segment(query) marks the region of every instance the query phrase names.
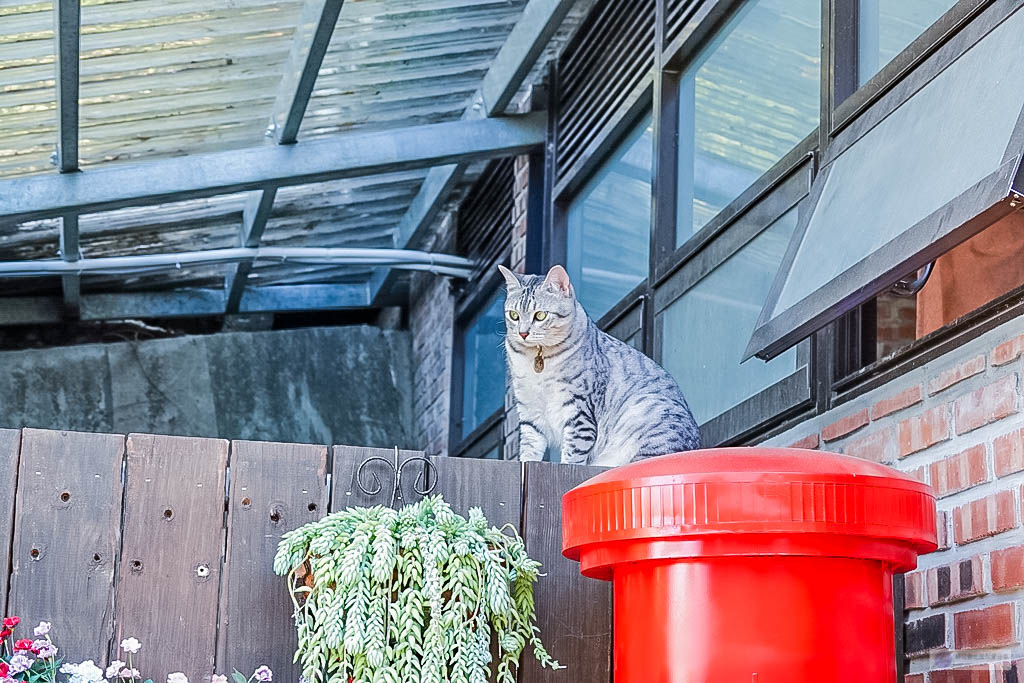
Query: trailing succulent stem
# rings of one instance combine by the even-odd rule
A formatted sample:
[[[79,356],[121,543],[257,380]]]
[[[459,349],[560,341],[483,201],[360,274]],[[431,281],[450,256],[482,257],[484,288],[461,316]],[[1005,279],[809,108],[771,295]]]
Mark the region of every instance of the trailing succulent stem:
[[[471,509],[467,519],[457,514],[437,495],[397,511],[382,507],[346,509],[283,535],[274,563],[276,574],[287,575],[294,605],[298,642],[296,658],[308,683],[409,683],[487,683],[490,679],[492,639],[499,657],[494,667],[498,683],[514,683],[516,666],[527,643],[542,666],[561,668],[543,648],[535,621],[533,587],[541,565],[528,557],[521,537],[490,526],[478,508]]]

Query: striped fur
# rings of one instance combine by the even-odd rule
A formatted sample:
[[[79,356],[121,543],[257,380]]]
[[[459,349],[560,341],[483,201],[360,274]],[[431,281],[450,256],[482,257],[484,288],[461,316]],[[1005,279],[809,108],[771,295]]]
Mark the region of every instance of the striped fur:
[[[699,430],[679,386],[665,370],[639,351],[599,330],[580,305],[565,270],[557,265],[545,276],[520,276],[499,265],[507,282],[505,346],[520,423],[520,459],[541,461],[549,448],[561,453],[560,462],[612,466],[642,458],[700,448]],[[543,357],[543,370],[537,373],[534,366],[539,348]]]

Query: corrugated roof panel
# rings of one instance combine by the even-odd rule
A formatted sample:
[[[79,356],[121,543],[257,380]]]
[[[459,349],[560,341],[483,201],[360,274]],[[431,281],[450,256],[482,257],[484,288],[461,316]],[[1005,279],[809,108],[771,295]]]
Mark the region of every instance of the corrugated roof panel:
[[[140,161],[272,143],[265,134],[303,4],[302,0],[82,0],[80,158],[84,171],[101,164]],[[384,129],[459,119],[528,0],[346,0],[300,130],[299,140],[358,129]],[[52,1],[0,0],[0,177],[56,172],[50,160],[56,140]],[[425,170],[280,189],[262,243],[277,246],[391,246],[394,230],[425,177]],[[238,194],[81,216],[81,246],[85,257],[199,250],[237,246],[245,195]],[[220,265],[125,276],[83,276],[83,292],[183,285],[222,286],[226,268]],[[57,258],[58,220],[0,226],[0,260]],[[373,269],[262,263],[253,270],[252,283],[365,281]],[[59,278],[4,281],[5,292],[56,291]],[[457,197],[476,177],[481,166],[476,163],[452,197]]]

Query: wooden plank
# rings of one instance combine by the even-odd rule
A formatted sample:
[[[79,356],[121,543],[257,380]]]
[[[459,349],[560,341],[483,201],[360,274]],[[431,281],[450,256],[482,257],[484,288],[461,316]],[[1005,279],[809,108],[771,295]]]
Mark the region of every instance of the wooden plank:
[[[331,501],[330,511],[338,511],[347,507],[380,505],[391,506],[395,480],[393,464],[395,449],[343,446],[333,446]],[[404,468],[401,478],[402,498],[396,501],[395,507],[401,507],[404,503],[417,502],[421,497],[414,492],[415,480],[425,470],[422,464],[414,463]],[[412,458],[426,456],[423,451],[399,450],[400,466]],[[357,481],[359,466],[369,458],[382,458],[387,462],[373,462],[364,467],[362,489]],[[374,491],[379,481],[380,491],[374,494],[363,491]],[[372,479],[375,473],[378,480]]]
[[[113,584],[120,537],[124,436],[118,435],[23,429],[16,501],[11,583],[7,613],[19,615],[24,623],[16,635],[20,637],[31,636],[31,628],[41,620],[51,621],[64,661],[101,660],[108,650],[112,633]]]
[[[118,644],[129,635],[143,642],[146,677],[162,682],[170,672],[184,672],[192,682],[209,681],[215,664],[219,585],[225,540],[224,536],[225,482],[229,443],[225,440],[132,434],[128,436],[124,521],[124,536],[116,595],[116,637],[111,656],[126,659]]]
[[[433,493],[442,495],[455,511],[465,517],[471,507],[480,507],[491,525],[500,527],[509,523],[520,532],[522,501],[522,464],[515,461],[501,461],[434,456],[429,459],[435,467],[437,484]]]
[[[7,580],[10,575],[16,491],[21,434],[20,430],[10,429],[0,429],[0,505],[0,551],[0,576],[3,580],[0,589],[4,592],[0,604],[7,615]]]
[[[534,588],[542,639],[551,655],[568,668],[568,672],[541,669],[530,652],[524,654],[519,679],[521,683],[564,682],[567,674],[575,681],[611,681],[612,603],[611,583],[581,577],[578,563],[563,558],[561,551],[561,496],[570,489],[604,470],[603,468],[529,461],[525,466],[524,537],[529,555],[542,563],[542,575]]]
[[[291,683],[298,680],[301,670],[291,659],[298,644],[295,629],[290,626],[293,608],[284,580],[273,573],[273,560],[281,534],[322,517],[327,509],[327,446],[234,440],[231,446],[227,551],[221,591],[221,625],[218,640],[218,672],[230,673],[234,667],[248,675],[259,665],[269,665],[277,680]]]

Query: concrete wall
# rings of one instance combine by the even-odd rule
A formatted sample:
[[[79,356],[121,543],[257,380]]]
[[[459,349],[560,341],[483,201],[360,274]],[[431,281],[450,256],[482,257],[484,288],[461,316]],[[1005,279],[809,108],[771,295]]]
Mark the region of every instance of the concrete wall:
[[[411,371],[408,333],[363,326],[260,332],[238,332],[127,343],[87,345],[0,353],[0,427],[28,427],[120,433],[137,432],[244,439],[378,446],[419,447],[411,438]]]

